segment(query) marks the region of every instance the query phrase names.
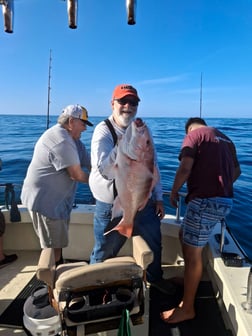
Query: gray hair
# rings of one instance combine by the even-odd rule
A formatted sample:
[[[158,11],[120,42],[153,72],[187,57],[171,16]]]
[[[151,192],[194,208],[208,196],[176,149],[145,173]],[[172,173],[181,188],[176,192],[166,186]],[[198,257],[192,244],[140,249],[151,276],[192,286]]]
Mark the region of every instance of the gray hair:
[[[63,112],[58,118],[57,122],[61,125],[63,126],[64,125],[68,122],[69,118],[69,116],[64,114]]]

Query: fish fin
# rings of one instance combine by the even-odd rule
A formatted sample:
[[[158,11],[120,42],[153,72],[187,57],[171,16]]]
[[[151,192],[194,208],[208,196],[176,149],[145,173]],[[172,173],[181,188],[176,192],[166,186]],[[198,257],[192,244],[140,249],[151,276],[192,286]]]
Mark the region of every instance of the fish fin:
[[[132,235],[133,230],[133,226],[132,224],[126,225],[119,225],[119,223],[117,229],[120,234],[127,237],[128,238],[130,238]]]
[[[104,236],[107,235],[113,231],[117,229],[115,228],[112,229],[108,231],[103,234]]]
[[[123,220],[123,218],[118,225],[117,225],[112,229],[104,233],[104,235],[106,235],[116,230],[117,231],[122,235],[128,238],[130,238],[132,235],[133,229],[133,225],[131,224],[125,224]]]

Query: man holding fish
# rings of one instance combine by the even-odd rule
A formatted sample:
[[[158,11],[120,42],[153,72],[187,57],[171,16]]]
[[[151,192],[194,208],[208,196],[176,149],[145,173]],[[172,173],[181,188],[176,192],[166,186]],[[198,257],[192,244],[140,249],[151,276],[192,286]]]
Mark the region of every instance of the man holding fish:
[[[172,291],[171,285],[162,278],[161,257],[161,240],[160,221],[164,216],[162,189],[154,144],[149,130],[145,123],[139,118],[135,119],[140,99],[136,89],[128,84],[120,84],[114,88],[111,102],[112,110],[111,116],[97,125],[93,134],[91,146],[91,163],[92,167],[89,180],[90,188],[96,200],[96,208],[94,216],[94,230],[95,244],[90,259],[90,263],[96,263],[117,255],[127,238],[133,235],[141,235],[154,253],[154,260],[147,269],[147,280],[163,292],[167,293]]]

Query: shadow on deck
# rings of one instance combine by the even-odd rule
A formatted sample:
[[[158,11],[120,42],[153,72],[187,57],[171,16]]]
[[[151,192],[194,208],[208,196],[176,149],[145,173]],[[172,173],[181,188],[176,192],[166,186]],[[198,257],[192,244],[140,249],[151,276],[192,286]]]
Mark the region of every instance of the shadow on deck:
[[[165,295],[152,287],[150,289],[149,332],[149,336],[203,336],[230,336],[232,335],[230,331],[226,329],[218,305],[216,298],[215,298],[211,283],[208,281],[202,281],[199,286],[195,302],[196,316],[194,319],[176,324],[167,324],[160,319],[160,312],[166,310],[171,309],[177,306],[181,300],[183,293],[183,288],[178,286],[177,291],[175,295]]]

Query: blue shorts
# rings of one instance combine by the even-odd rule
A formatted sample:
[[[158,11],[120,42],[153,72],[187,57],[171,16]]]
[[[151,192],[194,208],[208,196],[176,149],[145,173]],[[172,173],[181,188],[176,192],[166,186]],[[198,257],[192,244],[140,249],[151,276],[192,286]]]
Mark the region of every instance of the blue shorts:
[[[189,202],[187,206],[183,221],[181,226],[182,232],[182,239],[184,243],[192,246],[199,247],[204,247],[207,243],[212,232],[215,226],[220,220],[225,218],[229,214],[231,210],[233,205],[233,201],[231,198],[217,197],[211,198],[197,198]]]

